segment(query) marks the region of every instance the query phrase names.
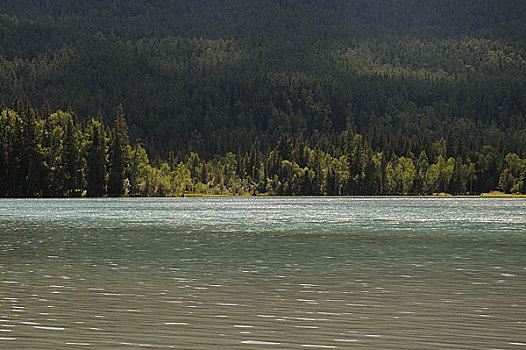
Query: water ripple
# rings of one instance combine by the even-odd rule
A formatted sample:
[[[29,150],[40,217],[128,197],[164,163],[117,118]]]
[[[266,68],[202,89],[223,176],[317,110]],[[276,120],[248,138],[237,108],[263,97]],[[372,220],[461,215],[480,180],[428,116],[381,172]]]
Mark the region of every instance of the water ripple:
[[[181,348],[195,350],[248,348],[319,349],[345,349],[353,346],[365,349],[505,349],[525,347],[526,293],[526,201],[467,198],[440,199],[428,198],[291,198],[123,199],[41,200],[0,200],[0,348],[43,349]]]

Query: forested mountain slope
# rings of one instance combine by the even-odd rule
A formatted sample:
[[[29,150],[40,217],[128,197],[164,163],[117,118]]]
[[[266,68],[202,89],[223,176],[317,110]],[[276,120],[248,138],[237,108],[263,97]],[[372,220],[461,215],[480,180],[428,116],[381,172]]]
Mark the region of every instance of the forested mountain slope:
[[[423,150],[434,164],[438,156],[458,158],[457,162],[476,165],[475,173],[482,175],[480,155],[495,152],[495,163],[490,180],[479,184],[473,179],[475,193],[498,187],[499,177],[506,166],[505,157],[509,152],[526,159],[526,4],[521,0],[438,1],[396,0],[293,0],[271,1],[239,0],[119,0],[110,2],[99,0],[5,0],[0,3],[0,101],[23,117],[22,107],[13,104],[14,99],[29,100],[35,112],[36,122],[52,112],[41,113],[46,100],[53,110],[72,108],[78,129],[88,129],[90,120],[100,112],[104,125],[112,125],[117,105],[123,103],[132,144],[140,143],[160,166],[161,159],[186,162],[191,152],[197,152],[205,162],[232,151],[240,160],[256,150],[265,158],[287,137],[294,147],[304,147],[338,157],[347,156],[342,134],[360,134],[370,152],[384,154],[386,165],[392,158],[403,157],[416,161]],[[310,170],[307,162],[282,156],[277,162],[288,160]],[[364,171],[355,169],[346,159],[348,170],[365,178]],[[446,153],[436,150],[441,143],[450,145]],[[430,192],[415,188],[389,192]],[[326,181],[329,167],[325,165],[321,171]],[[346,194],[356,193],[348,183]],[[466,185],[453,192],[468,191]],[[321,183],[315,193],[324,193]],[[258,191],[265,192],[261,184]]]

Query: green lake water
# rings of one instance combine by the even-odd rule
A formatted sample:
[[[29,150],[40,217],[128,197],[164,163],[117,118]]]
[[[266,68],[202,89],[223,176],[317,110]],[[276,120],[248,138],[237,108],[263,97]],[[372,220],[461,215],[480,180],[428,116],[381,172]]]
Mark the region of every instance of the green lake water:
[[[225,198],[0,200],[0,349],[391,349],[526,349],[526,200],[512,199],[447,198]]]

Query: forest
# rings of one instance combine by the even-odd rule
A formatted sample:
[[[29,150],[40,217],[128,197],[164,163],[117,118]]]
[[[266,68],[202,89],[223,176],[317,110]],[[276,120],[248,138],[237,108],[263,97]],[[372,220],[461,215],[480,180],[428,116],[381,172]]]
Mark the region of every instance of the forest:
[[[342,133],[326,137],[318,133],[309,140],[299,137],[295,139],[286,134],[281,135],[275,148],[262,153],[260,141],[257,137],[247,153],[230,153],[207,160],[193,152],[181,162],[171,151],[168,161],[150,161],[147,153],[140,143],[130,145],[126,120],[122,104],[118,107],[113,128],[106,127],[100,115],[87,122],[79,122],[73,110],[52,112],[47,102],[38,113],[28,101],[18,100],[13,108],[2,107],[0,118],[0,179],[0,197],[114,196],[131,195],[150,196],[213,195],[323,195],[420,194],[445,193],[462,194],[488,191],[496,187],[506,192],[524,193],[526,188],[526,159],[522,159],[515,153],[502,154],[503,150],[485,144],[480,151],[472,151],[450,135],[433,143],[414,143],[408,138],[393,140],[405,154],[387,153],[371,146],[374,141],[354,132],[350,124]]]
[[[191,0],[66,1],[6,0],[0,3],[0,197],[34,197],[124,195],[154,196],[204,194],[331,195],[466,193],[475,194],[496,190],[512,193],[526,193],[526,5],[521,0],[437,1],[397,0],[315,1]]]

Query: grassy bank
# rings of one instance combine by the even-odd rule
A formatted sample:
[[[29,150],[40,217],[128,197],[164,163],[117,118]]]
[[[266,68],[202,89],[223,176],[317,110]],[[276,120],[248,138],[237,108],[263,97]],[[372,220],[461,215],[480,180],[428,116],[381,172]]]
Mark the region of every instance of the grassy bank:
[[[510,194],[498,191],[492,191],[488,193],[482,193],[480,196],[484,198],[526,198],[526,194]]]

